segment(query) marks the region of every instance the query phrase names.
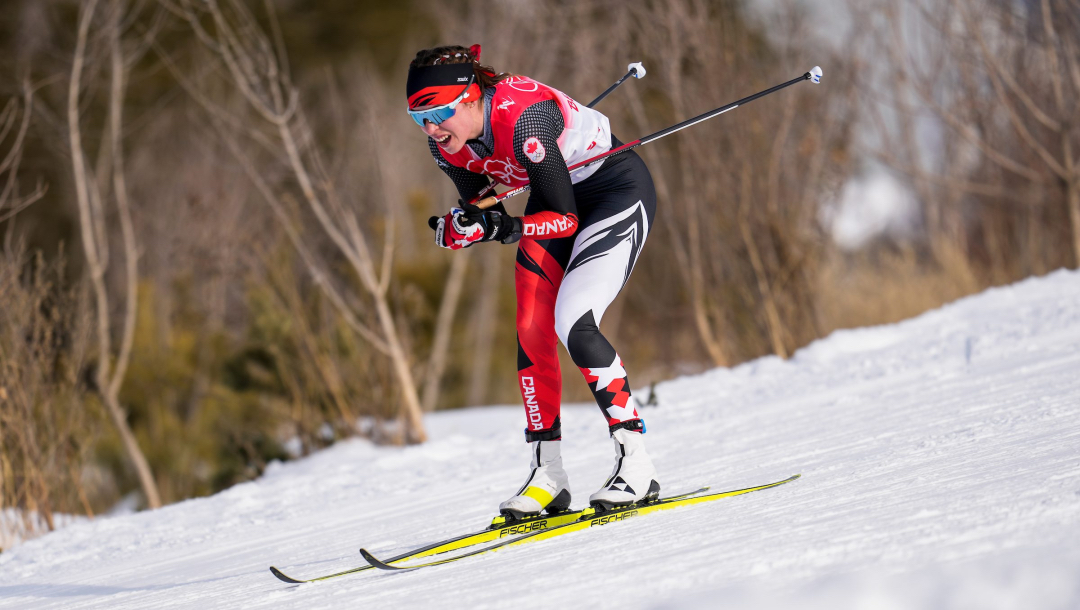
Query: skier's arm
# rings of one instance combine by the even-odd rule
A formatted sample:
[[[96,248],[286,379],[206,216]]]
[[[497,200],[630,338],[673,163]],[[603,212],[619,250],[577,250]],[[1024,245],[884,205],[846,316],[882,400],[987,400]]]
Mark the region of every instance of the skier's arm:
[[[454,250],[469,246],[476,242],[512,237],[516,228],[516,236],[511,241],[516,241],[520,236],[520,221],[509,216],[501,202],[474,218],[461,213],[461,209],[456,209],[442,217],[433,216],[429,220],[429,225],[436,233],[436,244],[442,247]],[[487,177],[448,163],[443,157],[433,139],[429,138],[429,149],[438,166],[451,179],[458,191],[461,198],[459,205],[465,209],[490,182]]]
[[[523,236],[528,237],[557,238],[572,235],[578,227],[578,217],[571,178],[557,141],[564,128],[563,116],[556,102],[551,99],[531,105],[522,112],[515,125],[514,136],[514,150],[517,161],[526,169],[531,187],[530,202],[538,202],[542,211],[524,216],[522,220]]]

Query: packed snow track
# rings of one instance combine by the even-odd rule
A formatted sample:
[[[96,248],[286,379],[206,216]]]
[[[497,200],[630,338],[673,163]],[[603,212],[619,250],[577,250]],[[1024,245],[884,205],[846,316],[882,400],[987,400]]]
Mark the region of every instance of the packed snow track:
[[[302,579],[362,565],[361,546],[381,557],[485,526],[497,506],[523,482],[529,461],[520,406],[437,413],[427,420],[432,441],[422,446],[386,449],[357,439],[296,462],[273,465],[264,477],[218,494],[157,510],[73,525],[0,554],[0,608],[274,608],[672,608],[763,607],[1078,608],[1080,598],[1080,273],[1062,271],[968,298],[900,324],[838,332],[783,360],[772,357],[658,385],[659,407],[642,409],[649,431],[646,439],[667,495],[709,484],[715,489],[739,489],[802,473],[802,479],[775,489],[662,512],[417,571],[393,573],[374,570],[319,583],[290,586],[271,576],[270,564]],[[595,405],[564,408],[564,458],[578,507],[610,472],[613,450]],[[565,383],[581,382],[568,371]]]

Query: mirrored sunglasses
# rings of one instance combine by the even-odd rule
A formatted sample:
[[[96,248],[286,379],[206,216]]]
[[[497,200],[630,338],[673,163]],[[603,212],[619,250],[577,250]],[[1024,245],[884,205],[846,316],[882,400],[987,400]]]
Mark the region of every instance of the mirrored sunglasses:
[[[407,110],[408,114],[419,126],[424,127],[426,121],[438,125],[454,116],[457,106],[466,96],[472,84],[472,78],[469,83],[458,97],[449,103],[438,107],[421,110]]]

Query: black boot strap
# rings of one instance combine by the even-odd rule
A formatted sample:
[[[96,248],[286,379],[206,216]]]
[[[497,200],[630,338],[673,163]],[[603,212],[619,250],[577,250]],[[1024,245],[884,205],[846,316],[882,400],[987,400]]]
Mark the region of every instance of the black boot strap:
[[[561,440],[561,422],[559,417],[556,417],[552,427],[546,430],[537,431],[525,430],[526,441],[529,442],[540,441]]]
[[[609,426],[609,434],[613,435],[616,430],[625,429],[642,433],[645,433],[645,426],[643,420],[639,419],[631,420],[622,422]]]

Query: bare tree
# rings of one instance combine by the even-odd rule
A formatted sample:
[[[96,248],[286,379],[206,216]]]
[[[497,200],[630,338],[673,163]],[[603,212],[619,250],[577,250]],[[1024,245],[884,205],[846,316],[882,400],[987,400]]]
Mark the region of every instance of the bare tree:
[[[895,91],[887,98],[896,110],[898,128],[881,119],[881,132],[899,141],[899,147],[884,141],[878,155],[895,168],[910,175],[924,205],[925,222],[932,238],[941,237],[968,250],[967,234],[981,233],[993,259],[1006,254],[1011,233],[1021,246],[1020,258],[1053,259],[1056,253],[1046,253],[1047,235],[1031,231],[1055,231],[1053,218],[1063,213],[1073,265],[1080,265],[1080,128],[1076,118],[1075,100],[1080,94],[1080,2],[1069,0],[1023,4],[953,0],[933,9],[920,2],[906,8],[887,5],[891,19],[881,38],[887,49]],[[934,117],[945,135],[938,151],[912,141],[911,118],[922,112]],[[976,222],[963,210],[974,205],[985,211]]]
[[[421,442],[426,439],[422,419],[422,409],[410,361],[388,298],[395,254],[392,202],[383,197],[385,217],[391,224],[385,231],[381,257],[371,250],[368,233],[373,229],[361,221],[361,212],[337,186],[314,136],[309,118],[305,115],[298,88],[293,84],[271,5],[266,3],[273,30],[273,40],[263,29],[243,2],[208,0],[197,5],[189,0],[182,0],[177,4],[163,3],[183,18],[220,63],[221,69],[268,129],[250,128],[202,95],[189,82],[188,89],[209,111],[222,133],[248,136],[282,161],[321,231],[347,263],[358,278],[373,312],[376,329],[362,319],[368,310],[357,309],[357,301],[336,285],[311,247],[300,234],[276,190],[258,170],[238,136],[228,135],[228,144],[253,183],[277,216],[313,277],[351,327],[391,361],[402,397],[400,415],[405,422],[408,441]],[[211,28],[203,28],[204,17],[212,23]]]
[[[639,152],[649,162],[664,215],[669,262],[678,270],[701,345],[714,364],[722,366],[768,350],[783,357],[819,334],[814,286],[817,262],[825,242],[817,222],[818,204],[845,166],[829,154],[846,147],[850,83],[847,64],[832,52],[817,57],[830,75],[828,90],[792,89],[676,135]],[[652,93],[628,96],[634,120],[648,131],[694,115],[760,89],[806,69],[803,49],[795,42],[807,38],[803,21],[791,3],[783,3],[765,33],[750,24],[741,3],[682,0],[661,5],[639,4],[628,9],[638,44],[647,49],[664,49],[642,86]],[[763,48],[761,36],[783,40]]]
[[[497,310],[500,292],[496,290],[485,290],[478,296],[479,302],[476,306],[470,323],[475,341],[470,351],[469,366],[469,378],[467,387],[466,404],[472,406],[484,404],[489,396],[492,362],[496,332]],[[502,252],[484,252],[482,277],[498,277]]]
[[[452,333],[455,327],[454,321],[467,275],[469,259],[467,254],[463,256],[456,256],[452,261],[445,285],[437,317],[431,351],[425,375],[426,379],[422,399],[423,410],[428,413],[436,408],[442,382],[448,362]]]
[[[122,48],[122,19],[127,7],[123,0],[112,0],[104,14],[107,24],[105,28],[111,77],[108,98],[108,164],[111,176],[101,176],[89,168],[84,150],[80,105],[83,69],[87,56],[88,39],[99,0],[86,0],[80,4],[78,35],[69,87],[67,111],[74,180],[80,220],[82,243],[94,296],[97,321],[98,359],[96,369],[97,387],[138,478],[149,508],[161,507],[160,494],[150,466],[129,425],[126,412],[118,398],[128,366],[134,339],[138,274],[138,255],[124,170],[122,127],[124,99],[129,65]],[[125,310],[118,349],[114,352],[112,340],[113,324],[106,276],[110,263],[110,245],[106,223],[108,192],[101,183],[111,177],[112,193],[121,230],[121,247],[125,260]]]
[[[709,296],[703,260],[701,204],[693,189],[695,167],[689,163],[674,164],[682,189],[674,190],[669,174],[662,169],[653,172],[658,198],[682,208],[684,215],[679,221],[665,223],[679,274],[690,294],[690,303],[698,336],[715,366],[731,365],[730,349],[724,345],[722,302]],[[686,86],[678,71],[671,71],[670,66],[680,66],[697,52],[716,53],[721,50],[708,44],[701,48],[695,43],[703,41],[691,35],[704,27],[701,3],[683,2],[673,4],[670,9],[657,10],[643,6],[634,11],[638,23],[650,23],[652,27],[640,28],[649,48],[669,48],[673,54],[664,61],[664,69],[652,71],[668,85],[674,114],[681,117],[691,116],[690,102],[687,98]],[[630,103],[636,120],[640,125],[653,125],[641,96],[633,96]],[[652,149],[641,153],[653,167],[661,167],[664,156],[660,150]],[[694,143],[681,139],[670,145],[678,158],[694,155],[685,149]],[[677,44],[681,40],[691,44]]]

